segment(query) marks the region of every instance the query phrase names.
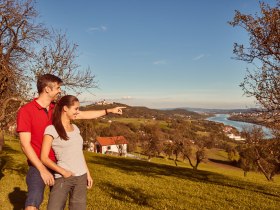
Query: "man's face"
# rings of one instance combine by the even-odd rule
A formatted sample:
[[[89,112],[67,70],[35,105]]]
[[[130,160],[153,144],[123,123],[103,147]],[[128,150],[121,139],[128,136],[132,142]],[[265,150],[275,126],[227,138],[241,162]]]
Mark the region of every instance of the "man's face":
[[[47,91],[48,95],[53,99],[51,100],[56,100],[61,92],[61,84],[59,84],[55,82],[56,83],[50,83],[47,88]]]

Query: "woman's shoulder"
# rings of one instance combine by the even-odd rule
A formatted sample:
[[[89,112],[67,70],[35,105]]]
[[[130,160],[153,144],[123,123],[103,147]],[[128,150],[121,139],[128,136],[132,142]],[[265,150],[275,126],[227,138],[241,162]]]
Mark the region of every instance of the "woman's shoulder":
[[[54,127],[54,125],[49,125],[45,128],[48,129],[53,129]]]
[[[57,133],[55,128],[54,125],[48,125],[45,130],[45,134],[52,134]]]
[[[72,124],[74,129],[74,131],[76,131],[80,132],[79,128],[74,124]]]

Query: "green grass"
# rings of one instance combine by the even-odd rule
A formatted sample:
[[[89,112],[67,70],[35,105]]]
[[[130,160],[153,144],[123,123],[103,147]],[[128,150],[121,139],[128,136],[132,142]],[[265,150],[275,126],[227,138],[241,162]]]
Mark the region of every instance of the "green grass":
[[[267,182],[262,174],[255,173],[249,173],[245,179],[241,170],[228,165],[214,162],[203,163],[196,172],[191,169],[186,162],[180,162],[178,167],[174,166],[174,161],[161,158],[153,158],[150,162],[127,158],[107,156],[87,152],[85,153],[89,168],[94,180],[94,187],[88,191],[88,209],[99,210],[105,209],[141,210],[148,209],[167,210],[201,209],[279,209],[280,199],[280,180],[279,176],[275,177],[275,182]],[[26,160],[20,149],[19,145],[17,141],[7,141],[3,151],[0,155],[1,159],[0,186],[0,209],[6,210],[13,209],[19,209],[23,204],[26,194],[26,187],[24,177],[27,169],[26,164]],[[219,157],[221,162],[226,160],[222,151],[210,151],[213,159]],[[45,209],[47,201],[48,189],[46,189],[44,202],[41,209]]]
[[[168,123],[166,121],[162,120],[145,119],[143,118],[112,118],[113,121],[115,121],[127,124],[130,123],[131,123],[138,127],[142,124],[152,124],[159,123],[160,128],[166,129],[170,129],[168,127]]]

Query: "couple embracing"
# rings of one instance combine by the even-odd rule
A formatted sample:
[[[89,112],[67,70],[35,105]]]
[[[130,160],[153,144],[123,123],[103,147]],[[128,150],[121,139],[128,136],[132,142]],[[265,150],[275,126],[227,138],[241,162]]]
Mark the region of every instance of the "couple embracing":
[[[79,111],[79,101],[75,96],[69,95],[63,96],[58,102],[54,103],[61,91],[62,80],[58,77],[51,74],[46,74],[39,77],[37,81],[37,88],[39,96],[19,109],[17,117],[17,132],[18,132],[22,149],[27,158],[29,167],[26,177],[28,192],[25,204],[25,210],[38,210],[43,200],[45,185],[51,186],[50,196],[48,202],[48,210],[63,210],[69,194],[69,209],[74,210],[86,210],[86,195],[87,189],[92,187],[93,182],[82,151],[83,141],[79,129],[76,125],[71,123],[72,120],[79,119],[94,119],[109,113],[122,114],[123,107],[116,107],[111,109],[84,111]]]

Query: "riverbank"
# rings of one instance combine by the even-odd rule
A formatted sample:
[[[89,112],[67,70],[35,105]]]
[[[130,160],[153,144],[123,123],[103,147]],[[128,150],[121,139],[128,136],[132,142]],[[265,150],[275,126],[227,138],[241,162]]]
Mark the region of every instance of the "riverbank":
[[[263,126],[265,126],[264,119],[260,117],[259,118],[247,116],[245,117],[246,116],[234,115],[230,115],[228,118],[228,120],[236,121],[240,122],[244,122],[253,124]]]
[[[234,127],[240,132],[244,129],[246,128],[250,128],[254,126],[258,126],[262,127],[262,128],[264,132],[268,139],[272,137],[271,131],[266,127],[265,126],[253,123],[241,121],[234,121],[230,119],[229,118],[230,115],[228,114],[217,114],[213,117],[207,118],[206,120],[222,123],[225,125],[228,125]]]

